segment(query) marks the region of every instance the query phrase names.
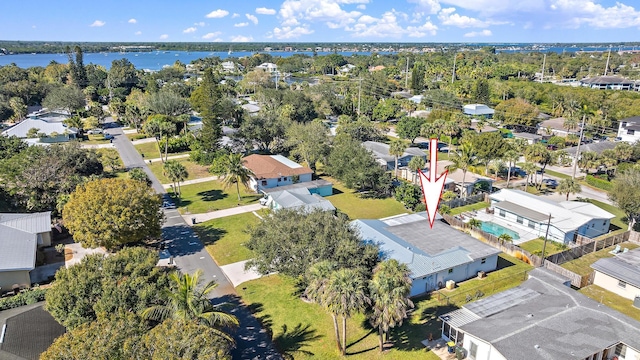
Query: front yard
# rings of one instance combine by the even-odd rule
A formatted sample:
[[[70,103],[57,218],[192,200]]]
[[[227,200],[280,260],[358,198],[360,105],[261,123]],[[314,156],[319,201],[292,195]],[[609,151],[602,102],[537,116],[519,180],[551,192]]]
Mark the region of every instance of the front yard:
[[[571,261],[561,264],[562,267],[576,273],[580,275],[586,275],[590,274],[594,270],[589,266],[601,258],[606,258],[616,256],[610,253],[610,251],[614,250],[616,246],[611,246],[601,250],[587,254],[581,257]],[[630,250],[634,249],[638,247],[638,245],[626,242],[619,244],[621,248],[627,248]]]
[[[347,354],[350,359],[372,360],[377,359],[411,360],[416,359],[439,359],[434,353],[426,351],[421,341],[427,339],[431,333],[434,338],[440,338],[441,324],[437,316],[456,309],[467,302],[467,295],[482,293],[484,297],[517,286],[526,279],[526,272],[533,267],[507,255],[499,255],[499,270],[489,273],[485,279],[475,279],[460,283],[456,289],[449,291],[434,292],[430,296],[414,299],[415,307],[409,319],[405,320],[404,325],[392,331],[393,348],[382,355],[379,351],[377,334],[363,315],[358,315],[348,320]],[[294,359],[340,359],[336,344],[331,316],[320,306],[304,302],[299,298],[294,279],[279,275],[271,275],[239,285],[237,289],[238,293],[261,321],[273,334],[273,338],[280,351],[289,355]]]
[[[246,213],[237,215],[210,220],[199,224],[193,227],[195,231],[204,244],[208,252],[219,266],[225,265],[240,261],[247,260],[253,257],[252,251],[245,247],[244,243],[249,240],[249,234],[245,231],[248,226],[257,224],[260,220],[252,213]]]
[[[155,141],[153,142],[148,142],[139,144],[135,144],[134,146],[139,153],[143,155],[143,157],[148,158],[146,159],[158,158],[160,157],[160,153],[158,149],[157,143]]]
[[[224,190],[220,181],[215,180],[196,184],[181,186],[182,194],[181,201],[176,203],[179,207],[180,213],[202,213],[235,207],[239,205],[247,205],[257,202],[262,196],[253,192],[248,192],[242,185],[240,188],[241,201],[238,203],[237,195],[235,187]]]
[[[632,300],[627,299],[604,289],[596,285],[590,285],[578,290],[583,294],[591,298],[596,301],[616,310],[630,317],[640,321],[640,309],[633,307]]]
[[[179,162],[185,166],[188,173],[187,180],[209,177],[214,176],[208,172],[208,167],[199,165],[191,161],[187,158],[182,158],[174,160]],[[160,161],[155,161],[148,165],[151,170],[161,183],[166,184],[172,183],[168,178],[164,176],[163,171],[163,167],[164,163]]]

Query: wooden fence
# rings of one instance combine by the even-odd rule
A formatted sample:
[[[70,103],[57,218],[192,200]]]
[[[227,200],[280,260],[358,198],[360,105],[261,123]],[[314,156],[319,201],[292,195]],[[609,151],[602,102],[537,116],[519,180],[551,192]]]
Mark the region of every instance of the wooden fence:
[[[572,286],[579,288],[584,287],[593,283],[594,271],[586,275],[581,275],[564,268],[557,264],[553,263],[548,260],[545,260],[544,267],[556,273],[565,277],[569,278]]]
[[[546,257],[547,260],[555,264],[559,265],[578,258],[590,253],[595,252],[613,245],[615,245],[629,240],[630,232],[626,232],[598,238],[599,239],[592,241],[552,255]]]
[[[447,206],[451,209],[472,204],[478,203],[483,201],[488,202],[488,193],[482,193],[468,196],[465,198],[458,198],[447,201],[442,201],[441,204]]]

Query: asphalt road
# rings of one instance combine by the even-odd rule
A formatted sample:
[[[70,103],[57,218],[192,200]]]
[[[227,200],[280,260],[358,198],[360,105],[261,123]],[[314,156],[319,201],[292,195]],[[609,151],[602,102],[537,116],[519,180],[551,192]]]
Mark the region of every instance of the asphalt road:
[[[234,287],[208,253],[200,240],[191,227],[187,225],[177,210],[165,209],[166,220],[162,228],[162,235],[167,249],[173,257],[177,268],[184,273],[192,273],[199,269],[203,271],[202,279],[203,283],[215,280],[218,285],[210,294],[213,303],[227,303],[230,311],[240,320],[240,326],[234,334],[237,346],[233,353],[233,359],[282,359],[280,355],[275,349],[269,335],[236,294]],[[113,143],[120,155],[126,168],[142,168],[148,175],[154,189],[157,193],[166,194],[166,190],[150,170],[142,157],[124,134],[122,128],[111,125],[105,132],[114,136]],[[104,123],[113,124],[113,119],[109,117]]]

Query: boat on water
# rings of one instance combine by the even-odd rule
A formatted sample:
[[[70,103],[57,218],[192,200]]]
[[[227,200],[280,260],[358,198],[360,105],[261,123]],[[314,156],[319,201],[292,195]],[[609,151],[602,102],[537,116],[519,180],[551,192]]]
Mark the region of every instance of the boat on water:
[[[231,55],[232,54],[232,50],[231,45],[228,52],[228,55]]]

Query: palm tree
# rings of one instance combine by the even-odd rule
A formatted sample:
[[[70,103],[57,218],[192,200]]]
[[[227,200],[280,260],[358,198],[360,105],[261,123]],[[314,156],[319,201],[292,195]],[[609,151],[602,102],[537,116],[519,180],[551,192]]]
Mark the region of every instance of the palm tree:
[[[221,169],[222,173],[218,174],[221,178],[224,189],[227,189],[234,184],[236,185],[237,194],[239,203],[241,199],[239,191],[239,185],[242,184],[245,188],[249,189],[249,182],[252,176],[255,176],[252,171],[244,166],[246,161],[243,159],[241,154],[232,154],[234,153],[226,155],[222,160]]]
[[[466,142],[459,146],[450,158],[452,164],[448,166],[449,171],[454,171],[460,168],[463,172],[462,185],[461,189],[461,193],[466,200],[467,194],[465,183],[466,175],[469,167],[477,165],[478,161],[472,143]]]
[[[141,315],[145,319],[161,322],[168,318],[173,318],[181,321],[188,322],[192,321],[212,328],[221,336],[233,343],[234,341],[230,336],[219,329],[223,327],[234,327],[239,325],[238,319],[234,316],[217,310],[219,306],[214,306],[206,296],[219,285],[214,281],[211,281],[201,288],[198,287],[203,271],[199,270],[192,275],[173,272],[168,275],[172,286],[172,290],[165,289],[165,294],[169,300],[167,304],[153,306],[144,310]]]
[[[471,228],[473,229],[481,227],[482,223],[481,221],[475,218],[471,218],[468,223]]]
[[[394,156],[395,160],[395,176],[397,180],[398,174],[398,160],[400,156],[402,156],[406,149],[406,142],[401,139],[395,139],[390,142],[389,149],[389,154]]]
[[[74,128],[76,128],[78,132],[78,135],[81,137],[84,132],[84,124],[82,119],[78,116],[73,116],[69,118],[68,118],[63,121],[63,123],[69,127]]]
[[[366,294],[366,281],[357,269],[339,269],[331,274],[326,286],[326,290],[324,298],[326,308],[331,312],[335,319],[338,315],[342,317],[342,344],[340,348],[342,355],[346,355],[346,320],[355,313],[362,312],[371,301]]]
[[[578,122],[576,118],[574,117],[568,117],[567,119],[566,117],[563,123],[563,127],[570,131],[578,128]]]
[[[534,162],[540,164],[542,176],[544,176],[544,171],[547,165],[551,163],[553,159],[551,152],[547,149],[545,145],[541,143],[537,143],[530,146],[525,149],[525,157],[527,161]],[[537,175],[535,183],[540,190],[542,183],[537,184]]]
[[[415,156],[409,161],[408,165],[409,169],[413,171],[413,181],[415,184],[416,178],[417,171],[423,169],[426,163],[425,159],[423,157]]]
[[[439,139],[442,135],[446,134],[445,130],[446,124],[446,120],[442,119],[436,119],[431,125],[431,129],[433,134],[435,134]]]
[[[457,134],[460,130],[460,127],[458,123],[454,121],[447,121],[444,125],[443,132],[447,134],[449,137],[448,148],[447,155],[450,155],[451,148],[453,135]]]
[[[173,183],[174,189],[174,195],[176,192],[176,183],[178,184],[177,189],[178,199],[181,195],[180,182],[184,181],[189,175],[185,166],[181,163],[176,160],[168,160],[163,166],[163,174]]]
[[[162,152],[160,148],[159,141],[163,136],[163,134],[167,136],[165,147],[165,159],[167,156],[168,150],[168,146],[169,134],[174,133],[175,131],[175,124],[161,116],[151,116],[144,125],[143,129],[146,134],[151,135],[155,137],[159,152],[162,163],[166,160],[163,159]]]
[[[414,307],[413,303],[408,297],[410,293],[411,285],[410,271],[406,264],[400,263],[394,259],[389,259],[379,263],[374,270],[372,279],[369,284],[369,290],[373,308],[373,313],[370,317],[370,321],[371,325],[378,328],[380,351],[383,351],[384,341],[383,336],[385,333],[388,341],[388,330],[397,326],[401,326],[404,319],[407,318],[409,309]]]
[[[510,181],[511,175],[511,170],[516,161],[519,159],[520,155],[515,149],[509,149],[504,153],[503,158],[504,160],[508,162],[507,180],[506,187],[509,188]]]
[[[336,270],[336,263],[326,260],[317,263],[310,267],[306,274],[308,285],[304,293],[306,298],[326,308],[327,308],[326,301],[325,303],[326,297],[327,284],[331,275]],[[337,345],[340,350],[341,348],[340,336],[337,319],[337,315],[333,312],[332,315]]]
[[[575,194],[581,192],[581,186],[578,182],[573,179],[562,179],[558,184],[558,191],[561,195],[566,193],[566,199],[568,202],[569,198],[569,194]]]
[[[528,187],[530,180],[535,173],[537,167],[534,163],[530,162],[525,162],[521,167],[527,174],[527,179],[525,185],[525,192],[529,191],[528,190]]]

